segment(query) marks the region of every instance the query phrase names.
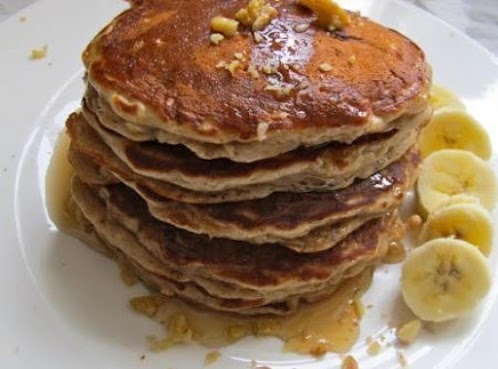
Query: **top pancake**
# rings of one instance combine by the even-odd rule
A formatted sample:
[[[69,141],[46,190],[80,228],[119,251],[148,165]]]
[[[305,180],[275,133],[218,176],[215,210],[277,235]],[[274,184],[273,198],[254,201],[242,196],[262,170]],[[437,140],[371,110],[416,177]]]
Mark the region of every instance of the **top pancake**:
[[[393,121],[405,114],[415,114],[425,108],[430,75],[423,52],[407,38],[356,14],[351,14],[352,23],[340,31],[328,32],[315,25],[313,14],[290,0],[269,1],[280,14],[260,32],[262,41],[256,43],[249,28],[239,26],[239,34],[216,45],[209,43],[210,20],[218,14],[233,18],[237,10],[247,5],[247,0],[207,0],[203,1],[163,0],[142,1],[120,15],[97,35],[84,52],[83,57],[90,83],[118,116],[130,124],[129,132],[137,131],[137,140],[161,136],[162,142],[183,143],[182,138],[196,142],[220,144],[261,142],[288,151],[300,145],[313,145],[333,140],[349,142],[364,134],[389,130]],[[242,67],[232,75],[218,64],[235,60],[234,53],[243,53]],[[275,71],[268,75],[261,72],[257,80],[246,73],[249,65],[260,69],[270,65]],[[271,83],[291,89],[289,96],[278,97],[274,91],[264,90]],[[304,22],[312,25],[304,32],[296,32],[293,27]],[[331,72],[321,72],[318,66],[325,61],[332,66]]]

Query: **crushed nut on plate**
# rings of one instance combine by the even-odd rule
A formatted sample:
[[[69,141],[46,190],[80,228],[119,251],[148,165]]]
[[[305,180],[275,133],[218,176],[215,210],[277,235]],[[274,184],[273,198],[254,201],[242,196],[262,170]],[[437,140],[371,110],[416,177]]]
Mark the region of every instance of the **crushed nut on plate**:
[[[420,332],[422,325],[420,320],[416,319],[402,324],[396,329],[396,334],[401,343],[406,344],[410,344],[414,342],[418,336]]]
[[[46,57],[48,52],[48,45],[44,45],[42,48],[38,49],[32,49],[31,52],[30,59],[33,60],[37,60],[42,59]]]

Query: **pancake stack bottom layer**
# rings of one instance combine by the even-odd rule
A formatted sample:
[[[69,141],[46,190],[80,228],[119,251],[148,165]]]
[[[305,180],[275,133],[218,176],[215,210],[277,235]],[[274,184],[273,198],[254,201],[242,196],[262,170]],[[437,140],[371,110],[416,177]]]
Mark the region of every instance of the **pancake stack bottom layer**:
[[[69,116],[66,125],[71,141],[68,157],[76,172],[72,182],[71,202],[80,226],[92,241],[90,245],[129,267],[150,289],[216,310],[248,315],[263,314],[285,315],[294,312],[301,302],[312,302],[330,295],[343,281],[376,264],[385,255],[389,243],[400,239],[403,228],[398,215],[399,204],[416,179],[420,159],[416,143],[419,133],[432,114],[427,98],[432,76],[422,51],[408,39],[357,14],[351,14],[351,23],[343,29],[330,32],[319,28],[312,13],[289,0],[273,4],[279,15],[255,36],[250,27],[239,27],[239,33],[217,45],[211,44],[209,20],[216,15],[232,16],[248,2],[243,0],[193,2],[178,0],[151,0],[137,3],[112,21],[89,45],[83,55],[86,71],[86,89],[81,109]],[[280,83],[292,88],[284,96],[267,87]],[[234,71],[223,67],[235,53],[238,64]],[[334,67],[325,73],[317,67],[324,60]],[[309,24],[305,31],[295,32],[294,24]],[[257,79],[247,70],[259,70]]]

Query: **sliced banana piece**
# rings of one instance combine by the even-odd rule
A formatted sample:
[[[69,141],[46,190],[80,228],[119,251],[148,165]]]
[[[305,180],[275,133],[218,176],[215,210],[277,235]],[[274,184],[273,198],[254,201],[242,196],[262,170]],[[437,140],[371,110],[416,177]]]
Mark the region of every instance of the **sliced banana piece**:
[[[433,152],[443,149],[455,149],[464,150],[472,152],[483,159],[488,160],[491,156],[492,151],[490,138],[487,132],[478,121],[477,121],[465,111],[449,108],[444,108],[436,111],[427,126],[422,129],[419,141],[422,156],[426,157]]]
[[[449,206],[439,208],[430,214],[420,233],[420,242],[425,242],[437,238],[449,237],[465,241],[477,247],[484,255],[488,256],[491,252],[493,236],[493,227],[492,220],[488,212],[480,206],[475,204],[456,204]]]
[[[449,320],[464,315],[476,307],[479,302],[489,291],[492,278],[486,259],[477,248],[464,241],[446,238],[440,238],[428,242],[412,251],[402,267],[401,291],[406,303],[416,316],[424,320],[438,322]]]
[[[421,209],[428,213],[439,207],[445,202],[449,201],[451,197],[462,194],[472,196],[479,199],[479,203],[487,209],[491,209],[495,204],[497,197],[497,181],[494,173],[489,164],[470,152],[450,149],[445,149],[432,154],[423,161],[419,179],[417,183],[417,196],[419,203]]]
[[[455,195],[448,198],[447,201],[443,202],[435,211],[436,211],[442,208],[452,206],[452,205],[469,204],[479,205],[479,198],[470,195],[464,194],[458,194],[460,195]]]
[[[435,110],[446,107],[454,108],[456,109],[465,110],[465,105],[454,93],[447,89],[439,85],[433,85],[431,90],[430,97],[430,102]]]

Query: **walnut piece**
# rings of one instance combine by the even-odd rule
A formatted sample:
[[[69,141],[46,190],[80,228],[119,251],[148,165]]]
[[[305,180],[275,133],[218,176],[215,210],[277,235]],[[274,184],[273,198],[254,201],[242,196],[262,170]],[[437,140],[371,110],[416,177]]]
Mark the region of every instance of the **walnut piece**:
[[[226,330],[226,334],[230,339],[235,340],[239,339],[247,335],[248,331],[248,327],[247,327],[243,325],[230,325]]]
[[[129,302],[133,310],[137,312],[152,318],[152,317],[156,316],[157,312],[158,312],[159,308],[163,302],[163,298],[160,296],[156,296],[153,295],[149,296],[143,296],[132,298]]]
[[[278,15],[278,11],[270,5],[266,4],[266,0],[250,0],[246,8],[242,8],[236,13],[235,18],[243,24],[247,26],[251,26],[253,31],[257,31],[262,29],[268,25],[271,21],[274,18]]]
[[[46,57],[48,52],[48,45],[44,45],[42,48],[38,49],[32,49],[31,52],[30,58],[31,60],[35,60],[42,59]]]
[[[239,22],[235,20],[221,16],[215,16],[211,21],[211,29],[213,32],[220,33],[227,37],[232,37],[237,33]]]
[[[221,356],[221,353],[218,351],[212,351],[208,353],[207,353],[205,357],[205,365],[210,365],[218,361]]]
[[[313,12],[317,17],[317,21],[319,26],[327,30],[334,30],[343,28],[350,23],[350,19],[349,14],[336,3],[332,0],[297,0],[298,4],[299,4],[313,11]]]
[[[414,342],[418,336],[420,332],[422,324],[420,320],[416,319],[411,321],[410,321],[400,325],[397,329],[396,334],[399,340],[404,344],[409,344]]]
[[[224,35],[220,33],[214,33],[210,35],[210,39],[211,43],[217,45],[222,41],[225,39]]]
[[[381,345],[376,341],[372,341],[368,346],[367,353],[372,356],[374,356],[380,353],[381,349]]]
[[[328,72],[332,70],[334,68],[329,63],[325,62],[324,62],[320,64],[319,65],[318,67],[321,72]]]

